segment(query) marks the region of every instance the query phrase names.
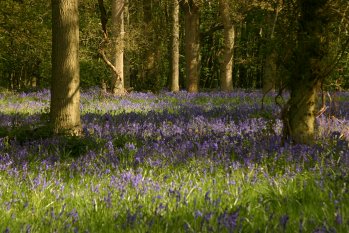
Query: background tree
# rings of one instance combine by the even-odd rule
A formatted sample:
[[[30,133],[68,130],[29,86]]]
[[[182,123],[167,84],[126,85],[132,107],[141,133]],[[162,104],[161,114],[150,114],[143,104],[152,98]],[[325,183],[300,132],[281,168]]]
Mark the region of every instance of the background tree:
[[[175,92],[179,91],[179,63],[180,47],[179,49],[180,43],[180,35],[179,12],[180,8],[178,0],[172,0],[173,7],[172,12],[172,60],[171,87],[171,91]]]
[[[80,120],[80,95],[79,84],[80,80],[79,71],[79,30],[78,7],[78,0],[52,0],[52,73],[51,94],[50,117],[53,132],[56,134],[73,135],[80,135],[82,130]]]
[[[105,63],[109,66],[112,71],[111,90],[113,94],[125,94],[126,92],[124,78],[124,33],[125,35],[124,26],[124,22],[125,0],[113,0],[111,8],[111,29],[112,36],[110,40],[107,29],[108,16],[104,4],[103,0],[98,1],[100,12],[101,23],[103,34],[103,40],[99,49],[99,51]],[[111,53],[113,57],[113,61],[110,61],[106,54],[106,50],[109,44],[113,48]],[[106,89],[104,81],[102,82],[103,89]]]
[[[125,33],[124,28],[124,21],[125,1],[123,0],[113,0],[112,11],[113,36],[114,49],[115,53],[115,59],[114,64],[116,70],[115,72],[115,76],[113,77],[112,88],[114,94],[125,94],[124,75],[124,37]]]
[[[237,1],[229,1],[229,15],[235,30],[235,35],[232,78],[233,86],[237,88],[254,89],[263,87],[269,90],[268,86],[276,87],[284,85],[292,70],[293,54],[292,49],[296,44],[296,0],[288,1],[273,0],[253,1]],[[24,1],[2,0],[0,4],[0,86],[14,90],[25,90],[33,86],[49,88],[51,70],[50,53],[51,41],[49,37],[51,29],[51,17],[49,3],[43,0],[30,0]],[[138,91],[157,91],[171,87],[172,65],[172,52],[173,0],[154,1],[132,0],[126,5],[124,18],[125,22],[124,49],[124,69],[125,86],[131,86]],[[220,81],[224,73],[223,67],[225,50],[224,27],[220,12],[219,1],[183,0],[179,12],[179,23],[184,26],[185,18],[184,4],[193,4],[199,8],[199,20],[200,45],[195,57],[199,57],[198,64],[198,89],[219,89],[223,86]],[[102,79],[112,89],[112,79],[114,71],[107,66],[98,52],[101,40],[100,11],[96,0],[83,0],[79,4],[80,22],[80,75],[82,88],[100,85]],[[343,50],[343,55],[336,63],[338,68],[333,68],[329,78],[323,83],[325,88],[331,88],[331,82],[340,79],[343,87],[349,87],[348,75],[349,71],[347,51],[342,49],[342,42],[346,35],[347,21],[346,12],[347,0],[331,0],[331,15],[338,17],[337,26],[331,24],[330,31],[327,35],[331,48],[330,55],[335,56],[339,50]],[[190,46],[185,41],[185,27],[180,27],[179,46],[179,82],[181,87],[185,87],[186,74],[185,45]],[[110,43],[112,38],[112,0],[104,0],[107,20],[106,26],[110,29]],[[105,53],[110,58],[111,64],[115,65],[115,46],[105,46]],[[272,77],[268,82],[266,77]]]
[[[184,16],[185,20],[184,25],[185,23],[185,49],[186,71],[186,89],[190,92],[194,92],[194,93],[199,91],[199,81],[200,59],[200,31],[199,33],[200,26],[200,22],[199,7],[198,3],[193,0],[183,1]]]
[[[275,39],[275,29],[278,22],[279,13],[282,9],[282,1],[279,0],[274,2],[273,6],[266,12],[266,20],[268,27],[264,27],[263,30],[264,31],[263,36],[264,43],[263,46],[264,59],[263,70],[263,84],[262,82],[263,93],[267,93],[280,87],[279,77],[278,70],[279,66],[278,65],[277,43]]]
[[[223,58],[221,64],[221,73],[220,82],[221,90],[226,91],[231,91],[233,87],[232,77],[233,75],[233,59],[235,36],[235,28],[232,21],[230,16],[231,12],[230,4],[228,0],[219,0],[219,7],[224,29],[224,45]]]

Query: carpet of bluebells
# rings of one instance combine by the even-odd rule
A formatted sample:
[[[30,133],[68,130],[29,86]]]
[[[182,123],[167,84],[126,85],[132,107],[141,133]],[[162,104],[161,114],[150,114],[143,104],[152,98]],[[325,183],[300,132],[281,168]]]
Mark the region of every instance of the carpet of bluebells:
[[[318,232],[349,232],[349,93],[336,93],[336,104],[331,103],[327,111],[317,117],[316,144],[309,146],[288,144],[280,146],[282,125],[278,118],[279,112],[272,94],[265,99],[265,108],[261,110],[261,93],[257,91],[251,92],[237,91],[228,94],[219,92],[192,94],[186,92],[153,94],[149,93],[134,93],[121,97],[101,95],[98,89],[82,91],[81,103],[83,138],[66,138],[48,135],[47,127],[50,96],[48,91],[28,93],[0,93],[0,232]]]

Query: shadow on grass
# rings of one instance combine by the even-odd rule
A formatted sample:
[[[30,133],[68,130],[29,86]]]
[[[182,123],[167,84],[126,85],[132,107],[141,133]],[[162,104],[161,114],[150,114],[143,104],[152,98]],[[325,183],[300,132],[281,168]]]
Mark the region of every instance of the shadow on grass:
[[[269,118],[262,114],[258,114],[259,109],[254,107],[241,109],[237,108],[232,109],[225,106],[215,106],[208,109],[204,107],[196,105],[184,104],[175,110],[171,109],[165,109],[160,111],[138,112],[128,112],[118,111],[106,113],[87,113],[82,116],[82,121],[98,128],[104,127],[102,131],[97,133],[95,132],[90,133],[85,130],[83,137],[70,137],[53,135],[48,125],[48,114],[18,114],[14,115],[6,114],[0,114],[0,151],[4,151],[3,147],[1,143],[8,142],[5,151],[9,152],[17,146],[22,147],[29,147],[33,148],[44,147],[45,151],[49,153],[54,152],[59,160],[74,159],[87,155],[91,151],[95,153],[115,153],[110,150],[119,150],[118,154],[120,162],[124,160],[123,156],[127,157],[125,164],[135,163],[134,156],[133,145],[135,148],[152,147],[153,142],[158,142],[158,126],[163,122],[167,122],[170,126],[174,121],[187,122],[193,121],[195,117],[211,119],[217,118],[228,119],[235,122],[244,120],[247,116]],[[111,132],[114,127],[106,128],[105,125],[107,123],[111,126],[123,127],[124,124],[137,125],[142,125],[146,123],[150,123],[146,130],[154,131],[154,136],[152,133],[146,137],[141,133],[132,134],[119,132]],[[190,135],[182,135],[176,143],[184,143]],[[167,140],[172,144],[175,142],[168,135],[160,140]],[[201,135],[202,140],[207,140],[213,135]],[[43,158],[34,158],[37,160],[45,159],[46,155],[42,154]],[[112,144],[112,149],[108,148],[110,141]],[[184,158],[188,155],[183,154],[179,157]],[[140,127],[139,132],[145,128]]]
[[[30,117],[37,120],[36,122],[29,124],[27,120],[28,116],[27,114],[6,115],[2,114],[0,117],[8,121],[7,123],[2,120],[3,125],[0,125],[0,148],[11,151],[11,147],[19,146],[24,147],[29,145],[44,146],[54,147],[63,153],[60,159],[68,159],[69,157],[76,158],[84,155],[87,151],[97,147],[98,145],[95,139],[91,137],[82,137],[58,135],[54,135],[50,127],[49,126],[47,114],[40,114],[30,115]]]

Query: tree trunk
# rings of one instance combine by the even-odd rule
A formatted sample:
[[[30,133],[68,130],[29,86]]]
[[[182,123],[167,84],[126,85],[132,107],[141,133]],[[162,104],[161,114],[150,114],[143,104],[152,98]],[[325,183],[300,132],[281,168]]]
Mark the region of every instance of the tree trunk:
[[[128,55],[126,54],[124,54],[124,86],[126,90],[131,89],[133,88],[131,88],[130,65],[130,59]],[[129,31],[130,29],[130,20],[129,3],[130,5],[129,0],[125,0],[125,1],[124,20],[127,21],[123,24],[125,24],[125,31]]]
[[[112,85],[112,92],[115,94],[125,94],[124,79],[124,23],[124,14],[125,4],[124,0],[113,0],[112,5],[112,39],[114,46],[114,63],[115,71],[113,76]]]
[[[265,94],[276,88],[276,79],[278,78],[277,69],[277,55],[275,51],[271,51],[266,55],[264,67],[263,80],[263,93]]]
[[[172,68],[171,91],[176,92],[180,91],[179,90],[179,42],[180,44],[179,35],[179,4],[178,0],[172,0],[173,2],[173,7],[172,16],[173,20],[172,31]]]
[[[221,90],[229,92],[232,91],[233,87],[232,74],[233,76],[233,66],[235,34],[235,29],[230,16],[230,6],[228,0],[219,0],[219,7],[222,20],[224,27],[224,50],[223,61],[221,64],[221,76],[220,78]]]
[[[156,19],[157,11],[159,8],[160,2],[151,0],[142,0],[143,12],[143,32],[144,42],[143,48],[141,52],[141,57],[142,61],[140,65],[140,87],[144,90],[157,92],[161,87],[161,70],[160,66],[161,60],[161,44],[159,40],[159,36],[162,32],[155,26],[157,24]]]
[[[155,68],[156,65],[155,50],[156,45],[154,43],[154,37],[155,39],[154,31],[152,23],[153,17],[153,7],[152,0],[144,0],[142,1],[143,9],[143,27],[144,31],[143,34],[145,39],[146,37],[146,44],[143,49],[143,54],[142,58],[143,62],[141,70],[141,77],[143,82],[152,81],[153,81]]]
[[[194,93],[198,92],[199,88],[199,58],[200,54],[199,27],[199,7],[195,4],[193,0],[189,0],[184,3],[185,19],[185,52],[186,68],[187,90],[190,92]]]
[[[236,85],[240,88],[247,88],[248,79],[247,74],[246,62],[249,58],[248,57],[247,51],[248,37],[248,33],[247,22],[241,20],[239,28],[239,34],[238,32],[239,37],[238,56],[241,61],[239,63],[236,68],[237,68],[237,76]]]
[[[313,142],[315,129],[315,120],[317,111],[316,105],[318,97],[319,86],[319,82],[313,82],[309,81],[308,83],[304,83],[297,88],[291,89],[291,97],[288,103],[288,120],[287,125],[284,125],[286,132],[295,143],[310,144]]]
[[[297,35],[297,46],[294,53],[296,63],[292,70],[290,86],[291,96],[287,106],[287,118],[284,122],[284,131],[286,136],[288,135],[292,141],[296,143],[311,144],[314,138],[315,123],[317,99],[319,85],[324,77],[322,75],[322,67],[321,63],[324,57],[328,52],[328,43],[323,39],[327,20],[326,13],[326,4],[328,0],[304,0],[299,1],[300,17],[298,21],[299,25]]]
[[[79,31],[78,8],[78,0],[52,0],[52,72],[51,95],[50,117],[52,129],[54,134],[75,135],[81,135],[80,110],[80,97],[79,84],[80,80],[79,71]]]
[[[282,3],[278,1],[274,9],[274,14],[268,14],[267,16],[266,23],[273,26],[270,29],[270,33],[264,33],[265,37],[264,38],[267,42],[267,49],[265,53],[264,70],[262,79],[262,83],[263,95],[275,89],[280,88],[279,82],[278,65],[277,63],[278,59],[278,55],[275,49],[275,39],[274,41],[275,28],[278,20],[280,8]]]

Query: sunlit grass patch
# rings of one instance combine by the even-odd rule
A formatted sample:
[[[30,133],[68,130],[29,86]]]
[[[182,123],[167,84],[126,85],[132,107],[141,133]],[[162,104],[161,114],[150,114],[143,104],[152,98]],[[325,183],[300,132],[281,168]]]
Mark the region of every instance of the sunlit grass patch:
[[[74,176],[69,179],[62,177],[62,173],[68,172],[63,164],[50,172],[29,171],[25,178],[23,173],[14,178],[2,172],[2,192],[0,205],[4,206],[1,215],[6,226],[14,231],[23,230],[24,223],[40,232],[73,229],[96,231],[101,230],[109,232],[111,226],[114,230],[129,232],[163,231],[167,228],[169,232],[186,232],[190,227],[194,232],[211,231],[227,232],[233,229],[244,231],[266,230],[276,232],[285,230],[289,232],[299,231],[301,227],[305,233],[319,227],[332,228],[344,232],[347,227],[345,220],[349,213],[348,193],[343,178],[336,175],[317,176],[316,172],[305,171],[298,174],[280,170],[279,175],[269,175],[267,170],[263,166],[245,167],[227,167],[204,161],[192,161],[186,164],[164,168],[142,168],[123,170],[107,170],[97,174]]]

